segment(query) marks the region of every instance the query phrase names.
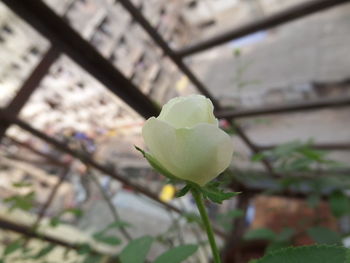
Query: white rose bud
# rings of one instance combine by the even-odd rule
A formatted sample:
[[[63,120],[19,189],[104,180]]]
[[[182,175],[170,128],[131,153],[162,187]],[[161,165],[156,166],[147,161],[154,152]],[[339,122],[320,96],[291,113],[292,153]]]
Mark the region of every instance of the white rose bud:
[[[161,166],[177,177],[181,179],[190,181],[202,186],[216,177],[228,167],[231,161],[233,153],[233,144],[229,136],[222,130],[218,126],[218,122],[213,113],[213,105],[211,101],[203,96],[199,95],[192,95],[185,97],[179,97],[172,99],[166,104],[163,107],[160,114],[157,118],[152,117],[147,120],[143,128],[142,133],[145,143],[149,150],[151,155],[158,161]]]

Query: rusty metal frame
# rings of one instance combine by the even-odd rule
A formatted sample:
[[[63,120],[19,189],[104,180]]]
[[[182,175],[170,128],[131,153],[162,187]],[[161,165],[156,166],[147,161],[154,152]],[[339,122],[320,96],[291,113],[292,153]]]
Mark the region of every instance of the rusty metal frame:
[[[264,18],[258,19],[246,24],[223,33],[219,34],[208,39],[181,49],[176,51],[175,50],[175,55],[182,58],[217,46],[238,38],[243,37],[256,32],[278,26],[294,20],[299,19],[304,17],[345,3],[349,3],[349,0],[315,0],[311,1],[306,1],[303,3],[296,5]]]
[[[323,99],[320,99],[312,101],[295,103],[290,104],[276,105],[259,107],[243,109],[231,110],[220,110],[215,113],[218,118],[231,118],[236,119],[240,118],[253,117],[264,115],[280,114],[285,113],[292,113],[296,112],[305,111],[318,110],[327,108],[350,107],[350,99],[349,95],[344,97]]]
[[[39,131],[17,118],[18,113],[35,89],[46,72],[44,68],[53,63],[60,53],[65,53],[130,106],[143,117],[147,118],[158,114],[160,109],[119,71],[94,48],[88,41],[84,39],[66,23],[64,19],[60,17],[41,1],[2,0],[6,5],[30,24],[53,43],[47,54],[24,84],[18,94],[6,109],[0,109],[0,139],[5,133],[7,128],[11,125],[16,125],[62,151],[69,154],[96,169],[127,185],[131,186],[135,191],[139,192],[161,204],[165,207],[178,213],[183,212],[176,207],[160,201],[156,194],[150,192],[145,188],[135,184],[111,170],[103,166],[86,156],[72,150],[65,145]],[[205,86],[192,72],[183,60],[186,56],[194,54],[224,43],[230,40],[244,36],[258,31],[276,26],[341,4],[348,3],[350,0],[316,0],[298,5],[269,17],[258,20],[213,38],[177,51],[172,50],[165,41],[136,7],[128,0],[118,0],[122,5],[141,26],[162,50],[179,68],[197,88],[199,92],[210,98],[215,106],[217,116],[228,120],[234,127],[238,135],[254,153],[276,146],[258,146],[253,143],[240,126],[235,123],[233,119],[266,114],[274,114],[332,107],[349,106],[349,98],[345,98],[289,105],[241,110],[224,110],[216,99]],[[314,145],[315,148],[335,150],[350,150],[349,144],[330,144],[328,145]],[[270,175],[275,175],[273,167],[268,160],[263,160],[266,169]],[[19,228],[1,220],[0,226],[18,232]],[[19,231],[30,236],[41,237],[31,230],[22,229]],[[44,206],[39,218],[43,216],[46,206]],[[223,237],[223,233],[217,229],[216,233]],[[49,242],[57,243],[57,241],[47,238]],[[50,196],[54,196],[56,186]],[[47,204],[51,202],[49,197]]]
[[[44,55],[41,60],[30,75],[26,80],[16,95],[12,100],[7,107],[8,110],[17,115],[21,110],[32,94],[38,87],[40,82],[47,73],[47,70],[58,57],[59,53],[57,49],[52,46]],[[6,131],[9,125],[0,123],[0,142]]]

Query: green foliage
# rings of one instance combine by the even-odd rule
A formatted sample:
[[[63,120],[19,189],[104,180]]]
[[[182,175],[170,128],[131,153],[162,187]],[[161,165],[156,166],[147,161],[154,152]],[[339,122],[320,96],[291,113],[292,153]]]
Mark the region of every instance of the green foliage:
[[[76,217],[80,217],[83,216],[83,211],[77,208],[67,208],[69,209],[65,209],[64,212],[65,214],[68,213],[75,215]]]
[[[128,227],[132,226],[128,223],[124,221],[119,220],[110,224],[106,227],[100,231],[93,234],[93,238],[97,241],[105,244],[113,246],[118,245],[122,243],[121,239],[115,236],[113,236],[107,233],[112,229],[118,229],[122,227]]]
[[[316,246],[292,247],[283,249],[269,253],[262,258],[252,262],[257,263],[305,263],[347,263],[350,258],[347,257],[348,250],[343,247],[332,246],[320,245],[314,245]]]
[[[35,201],[35,192],[33,191],[30,192],[26,194],[22,195],[17,194],[6,198],[3,201],[9,205],[9,210],[11,211],[15,209],[19,209],[21,210],[28,211],[32,209],[34,205]]]
[[[22,240],[17,240],[12,242],[6,246],[3,252],[3,256],[5,257],[9,255],[22,248],[23,242]]]
[[[183,245],[176,247],[169,250],[165,252],[156,259],[153,263],[181,263],[197,251],[198,247],[197,245]]]
[[[25,182],[14,182],[12,185],[13,187],[18,188],[22,188],[31,187],[32,185],[31,183]]]
[[[102,255],[97,255],[91,254],[87,256],[86,256],[83,261],[82,263],[96,263],[100,262],[101,258],[102,260]]]
[[[202,227],[203,227],[203,223],[201,218],[198,214],[192,213],[183,213],[182,215],[186,220],[189,223],[195,223]]]
[[[39,259],[46,256],[47,255],[55,248],[55,245],[51,244],[48,244],[45,246],[32,257],[32,259]]]
[[[303,143],[299,141],[294,141],[284,144],[280,145],[273,149],[262,152],[255,155],[252,158],[253,161],[260,161],[265,158],[270,160],[274,162],[278,172],[288,173],[289,172],[303,172],[310,171],[316,167],[320,167],[322,165],[335,165],[336,163],[326,158],[326,152],[318,150],[312,149],[311,144],[312,142]]]
[[[319,226],[317,227],[313,227],[308,229],[307,232],[309,235],[316,243],[321,244],[339,244],[341,243],[341,239],[340,235],[336,232],[329,229],[329,228]]]
[[[79,218],[80,217],[83,215],[83,211],[77,208],[69,208],[64,210],[56,216],[51,218],[50,222],[50,226],[52,227],[56,227],[61,224],[61,219],[64,215],[69,214],[71,214]]]
[[[288,228],[284,228],[279,234],[276,234],[275,238],[271,241],[266,250],[266,252],[269,252],[277,250],[283,248],[285,248],[291,245],[291,241],[293,237],[295,234],[295,230],[287,227]]]
[[[108,231],[106,230],[114,229],[118,229],[124,227],[124,228],[127,227],[131,227],[133,226],[129,223],[125,221],[120,220],[116,220],[118,221],[115,221],[108,225],[105,230]]]
[[[113,246],[121,244],[122,241],[118,237],[109,235],[107,235],[104,233],[97,233],[93,235],[93,237],[96,241],[107,244],[108,245]]]
[[[329,202],[330,204],[331,210],[334,216],[338,218],[347,214],[350,212],[350,202],[349,197],[344,194],[343,192],[339,191],[335,191],[331,194]]]
[[[291,240],[291,239],[294,235],[295,234],[295,230],[291,228],[287,227],[288,228],[284,228],[281,232],[282,233],[277,234],[277,235],[274,241],[280,241],[282,242]]]
[[[245,232],[244,239],[247,240],[267,240],[272,241],[276,238],[276,234],[271,230],[267,228],[258,228],[260,229],[255,229],[251,230],[246,233]]]
[[[146,259],[146,257],[149,251],[154,240],[155,239],[149,236],[145,236],[134,240],[130,241],[128,245],[123,249],[119,256],[120,262],[123,263],[144,263]]]
[[[217,217],[217,220],[220,225],[228,232],[232,230],[233,223],[232,225],[233,219],[244,216],[244,212],[243,211],[239,209],[234,209],[236,210],[231,210],[223,214],[219,214]]]
[[[268,252],[274,251],[283,248],[287,247],[291,245],[291,240],[295,234],[295,230],[291,228],[284,228],[281,232],[277,234],[275,233],[271,230],[267,228],[262,228],[258,229],[254,229],[250,231],[249,231],[244,235],[244,239],[247,240],[264,240],[269,241],[269,244],[266,250]]]
[[[116,221],[110,224],[100,231],[95,233],[92,237],[97,241],[111,246],[115,246],[120,244],[122,243],[121,239],[115,236],[113,236],[107,233],[112,229],[118,229],[122,227],[130,227],[131,225],[127,222],[119,220]]]
[[[78,254],[81,255],[89,254],[92,250],[91,246],[89,244],[85,243],[82,244],[81,243],[77,251]]]

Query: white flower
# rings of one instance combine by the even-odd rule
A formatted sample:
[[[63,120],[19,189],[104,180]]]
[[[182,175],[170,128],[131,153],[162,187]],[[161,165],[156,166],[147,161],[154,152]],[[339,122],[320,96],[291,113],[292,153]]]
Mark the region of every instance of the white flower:
[[[228,167],[231,161],[233,152],[233,144],[229,136],[222,130],[218,126],[218,122],[213,113],[213,105],[211,101],[203,96],[199,95],[191,95],[186,97],[179,97],[172,99],[164,105],[160,114],[157,118],[152,117],[147,120],[143,128],[142,133],[145,143],[149,150],[152,157],[156,159],[159,164],[173,175],[181,179],[190,181],[202,186],[216,177]]]

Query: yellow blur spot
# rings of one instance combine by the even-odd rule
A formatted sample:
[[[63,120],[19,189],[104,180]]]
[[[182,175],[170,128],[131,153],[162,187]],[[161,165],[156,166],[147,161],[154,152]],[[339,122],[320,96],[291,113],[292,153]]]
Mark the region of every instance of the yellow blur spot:
[[[176,90],[180,92],[184,91],[189,85],[189,80],[186,76],[182,76],[180,80],[178,80],[175,86]]]
[[[175,187],[169,184],[165,185],[162,189],[159,197],[163,202],[167,202],[171,201],[174,197],[175,193]]]

